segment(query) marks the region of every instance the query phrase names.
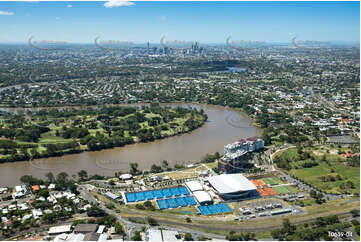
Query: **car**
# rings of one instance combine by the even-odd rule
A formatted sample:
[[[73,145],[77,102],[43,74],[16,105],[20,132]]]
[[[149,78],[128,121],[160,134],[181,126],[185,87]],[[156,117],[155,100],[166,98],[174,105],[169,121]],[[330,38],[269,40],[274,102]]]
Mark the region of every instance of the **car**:
[[[282,204],[280,203],[276,203],[272,206],[275,208],[282,208]]]
[[[269,204],[264,207],[267,209],[273,209],[273,205],[271,204]]]
[[[249,215],[253,213],[248,209],[247,209],[243,211],[243,215]]]

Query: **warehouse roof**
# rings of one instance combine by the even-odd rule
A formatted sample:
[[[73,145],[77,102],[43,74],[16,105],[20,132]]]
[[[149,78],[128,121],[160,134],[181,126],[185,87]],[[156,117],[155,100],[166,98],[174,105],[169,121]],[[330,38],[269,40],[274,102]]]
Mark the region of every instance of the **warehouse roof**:
[[[188,188],[189,188],[191,192],[198,191],[204,190],[203,189],[203,188],[201,184],[199,182],[195,181],[189,181],[185,183]]]
[[[74,229],[74,232],[77,233],[88,233],[95,232],[97,229],[98,225],[96,224],[77,224]]]
[[[240,173],[236,173],[238,174],[222,174],[218,176],[214,176],[209,178],[208,181],[217,192],[221,194],[234,193],[248,191],[252,190],[256,190],[256,186]]]
[[[119,199],[117,198],[121,197],[111,192],[105,192],[107,193],[103,194],[109,198],[110,198],[114,200]]]
[[[100,235],[101,234],[93,233],[87,233],[84,238],[84,241],[97,241]]]
[[[54,234],[67,233],[71,232],[72,226],[70,225],[64,225],[62,226],[58,226],[52,227],[50,228],[48,233],[50,234]]]
[[[83,241],[85,236],[85,235],[80,233],[78,234],[70,234],[67,238],[66,240],[69,241]]]

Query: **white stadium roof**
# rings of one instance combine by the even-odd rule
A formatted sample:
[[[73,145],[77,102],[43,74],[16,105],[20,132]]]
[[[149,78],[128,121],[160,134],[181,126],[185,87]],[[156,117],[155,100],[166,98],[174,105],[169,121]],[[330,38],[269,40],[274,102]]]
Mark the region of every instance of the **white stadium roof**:
[[[211,198],[210,196],[207,192],[203,191],[197,191],[193,193],[195,197],[199,203],[211,202]]]
[[[236,174],[222,174],[218,176],[214,176],[209,178],[208,180],[212,187],[217,190],[218,193],[223,194],[242,192],[253,190],[257,190],[256,186],[240,173]]]
[[[203,189],[202,185],[199,182],[195,181],[190,181],[185,183],[187,187],[188,187],[191,192],[198,191],[202,191]]]

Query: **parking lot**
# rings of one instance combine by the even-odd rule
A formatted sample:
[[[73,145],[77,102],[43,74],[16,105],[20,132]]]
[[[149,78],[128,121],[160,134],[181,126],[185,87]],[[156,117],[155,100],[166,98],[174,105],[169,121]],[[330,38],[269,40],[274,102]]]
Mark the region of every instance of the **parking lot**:
[[[304,212],[299,208],[294,207],[290,206],[285,202],[279,199],[273,198],[266,198],[268,199],[263,199],[251,200],[238,203],[238,206],[234,206],[234,210],[239,218],[235,218],[242,221],[244,220],[260,218],[272,216],[279,216],[284,214],[299,213]]]

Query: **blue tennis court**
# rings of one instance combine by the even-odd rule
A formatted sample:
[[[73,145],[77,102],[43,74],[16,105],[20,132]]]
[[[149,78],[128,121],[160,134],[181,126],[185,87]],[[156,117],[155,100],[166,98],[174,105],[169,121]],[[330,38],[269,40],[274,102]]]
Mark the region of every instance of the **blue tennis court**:
[[[231,208],[226,204],[224,203],[220,203],[222,204],[218,204],[218,206],[221,210],[224,214],[225,213],[232,212]]]
[[[161,190],[155,190],[154,193],[155,198],[159,199],[164,198],[164,195]]]
[[[185,186],[181,186],[183,187],[179,187],[178,190],[179,190],[181,194],[185,195],[189,195],[190,194],[188,190]]]
[[[211,213],[207,206],[199,206],[198,209],[201,213],[203,215],[207,215],[211,214]]]
[[[183,207],[191,205],[195,205],[197,204],[194,199],[195,198],[188,196],[190,197],[184,197],[172,198],[161,200],[157,200],[157,203],[160,210],[165,209],[174,208]]]
[[[145,199],[145,193],[143,192],[139,192],[137,193],[136,194],[136,201],[144,201]]]
[[[179,198],[175,198],[175,199],[178,204],[178,205],[182,207],[187,206],[187,204],[184,198],[182,197],[177,197]]]
[[[154,195],[153,191],[147,191],[146,190],[145,195],[146,200],[153,200],[154,199]]]
[[[190,197],[185,197],[185,200],[188,205],[196,205],[197,203],[194,198],[189,196]]]
[[[128,202],[135,202],[136,201],[136,197],[134,193],[128,193],[127,195],[126,193],[126,198]]]
[[[178,204],[175,199],[167,199],[167,201],[169,205],[170,208],[177,208],[178,206]]]
[[[163,209],[167,209],[168,207],[168,205],[167,205],[165,200],[157,200],[158,207],[162,210]]]
[[[176,187],[174,188],[172,188],[170,189],[172,194],[173,194],[173,196],[177,197],[181,196],[181,194],[178,188]]]
[[[201,213],[203,215],[217,214],[222,213],[227,213],[232,211],[229,207],[228,205],[223,203],[224,204],[218,204],[206,206],[199,206],[198,209]]]
[[[164,198],[179,197],[186,195],[190,195],[189,191],[188,190],[185,186],[180,186],[182,187],[167,188],[159,190],[153,190],[141,192],[132,193],[128,193],[126,194],[126,198],[127,202],[139,202],[149,200],[160,199]],[[196,205],[196,203],[194,204],[192,203],[191,205]]]
[[[163,189],[163,194],[166,195],[164,196],[168,198],[172,197],[172,194],[170,189],[166,188],[167,189]]]

